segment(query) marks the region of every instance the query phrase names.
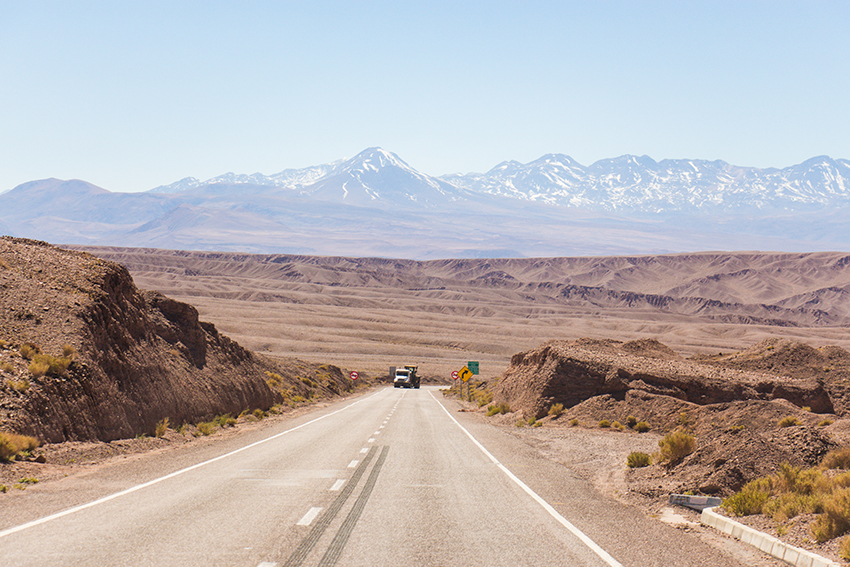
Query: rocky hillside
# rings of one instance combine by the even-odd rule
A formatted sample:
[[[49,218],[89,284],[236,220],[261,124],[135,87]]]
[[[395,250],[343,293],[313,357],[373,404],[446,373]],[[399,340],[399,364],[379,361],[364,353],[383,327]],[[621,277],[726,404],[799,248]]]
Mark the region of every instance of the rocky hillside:
[[[564,404],[565,412],[557,421],[595,427],[602,421],[625,424],[630,418],[647,422],[652,431],[663,434],[680,428],[696,436],[696,450],[683,459],[664,466],[631,471],[632,489],[652,495],[686,490],[730,494],[749,480],[772,472],[783,462],[801,466],[814,466],[832,448],[847,443],[850,424],[850,353],[837,347],[816,348],[788,339],[769,339],[740,352],[684,358],[655,340],[629,341],[579,339],[575,341],[553,341],[514,356],[510,365],[493,389],[495,403],[504,403],[523,418],[544,418],[553,404]]]
[[[279,363],[257,356],[219,333],[212,324],[199,321],[196,309],[155,292],[138,290],[125,267],[85,253],[58,249],[42,242],[4,237],[0,239],[0,430],[33,435],[48,443],[70,440],[113,440],[152,432],[159,421],[167,416],[172,424],[194,422],[222,413],[238,413],[246,409],[264,409],[295,396],[333,395],[351,387],[338,368],[325,367],[314,381],[319,370],[291,361]]]

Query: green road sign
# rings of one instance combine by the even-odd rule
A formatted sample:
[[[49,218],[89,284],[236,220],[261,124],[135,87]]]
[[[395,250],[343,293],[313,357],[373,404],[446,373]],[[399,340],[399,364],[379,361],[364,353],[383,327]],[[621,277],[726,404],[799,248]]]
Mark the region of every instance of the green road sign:
[[[478,375],[479,373],[479,362],[477,361],[469,361],[467,364],[467,368],[471,371],[473,375]]]

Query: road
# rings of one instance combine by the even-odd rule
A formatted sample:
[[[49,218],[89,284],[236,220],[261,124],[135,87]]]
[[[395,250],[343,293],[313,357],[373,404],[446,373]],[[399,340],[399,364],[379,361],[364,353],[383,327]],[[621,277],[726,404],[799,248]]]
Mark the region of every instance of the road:
[[[740,564],[689,534],[646,518],[641,512],[605,498],[563,466],[539,458],[528,446],[481,421],[480,416],[461,413],[434,388],[415,390],[382,389],[228,439],[117,462],[96,470],[28,489],[26,493],[0,502],[5,509],[0,524],[0,565],[76,566],[139,565],[283,567],[308,566],[484,566],[559,565],[598,567],[666,565],[736,565]]]

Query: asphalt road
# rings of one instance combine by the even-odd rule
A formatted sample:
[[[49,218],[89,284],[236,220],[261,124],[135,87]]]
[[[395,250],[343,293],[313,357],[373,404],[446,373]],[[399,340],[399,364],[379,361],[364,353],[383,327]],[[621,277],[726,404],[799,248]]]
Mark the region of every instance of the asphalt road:
[[[0,501],[5,508],[0,525],[0,565],[73,565],[78,566],[145,565],[282,567],[309,566],[479,566],[564,565],[568,566],[735,565],[740,564],[689,534],[646,518],[638,511],[605,498],[563,466],[539,458],[528,446],[481,421],[481,417],[460,412],[434,388],[415,390],[383,389],[216,443],[129,459],[32,489],[20,497]]]

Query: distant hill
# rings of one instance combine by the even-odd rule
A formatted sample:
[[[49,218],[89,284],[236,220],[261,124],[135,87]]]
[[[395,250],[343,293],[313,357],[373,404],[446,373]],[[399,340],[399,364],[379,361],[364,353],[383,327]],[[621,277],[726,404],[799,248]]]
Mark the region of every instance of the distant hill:
[[[649,157],[623,156],[583,166],[565,155],[551,154],[529,163],[504,162],[488,172],[434,177],[416,171],[394,153],[371,147],[351,159],[270,175],[229,173],[203,182],[190,177],[145,193],[114,193],[79,180],[51,179],[29,182],[0,195],[0,229],[13,235],[69,244],[111,245],[248,252],[417,258],[514,257],[664,253],[712,249],[809,251],[850,249],[850,161],[822,156],[785,169],[761,169],[733,166],[721,161],[689,160],[653,160]]]

